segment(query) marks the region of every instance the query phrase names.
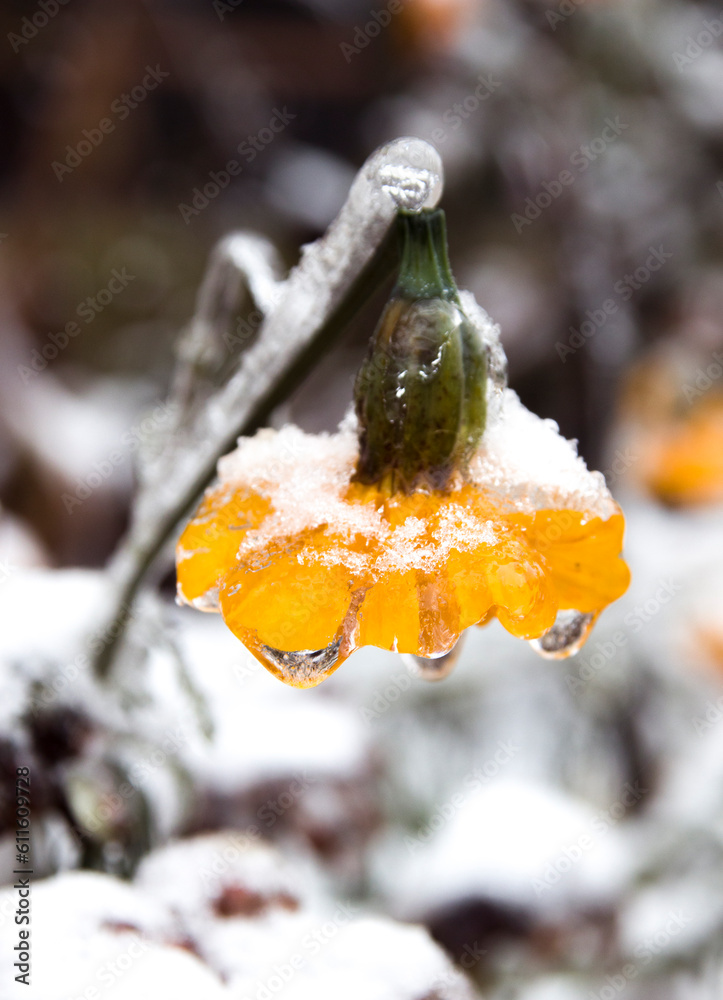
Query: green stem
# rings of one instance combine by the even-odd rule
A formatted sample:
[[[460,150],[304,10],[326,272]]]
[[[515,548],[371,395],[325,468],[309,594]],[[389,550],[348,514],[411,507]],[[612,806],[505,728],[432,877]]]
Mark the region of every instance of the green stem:
[[[418,213],[399,213],[398,222],[402,243],[402,254],[398,279],[392,296],[411,300],[440,298],[458,302],[458,293],[448,259],[445,217],[442,209]]]

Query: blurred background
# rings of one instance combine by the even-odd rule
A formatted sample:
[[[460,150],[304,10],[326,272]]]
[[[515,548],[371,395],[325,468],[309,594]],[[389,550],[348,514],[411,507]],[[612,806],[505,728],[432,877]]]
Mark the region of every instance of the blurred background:
[[[494,998],[718,998],[723,988],[723,12],[714,4],[661,0],[131,0],[120,7],[92,0],[5,1],[0,14],[0,599],[6,610],[0,642],[0,868],[12,882],[14,768],[29,761],[34,775],[33,821],[38,931],[35,971],[75,967],[81,979],[46,981],[38,997],[79,995],[134,932],[147,950],[101,994],[121,997],[152,982],[232,996],[261,996],[316,917],[343,902],[368,916],[334,933],[315,959],[280,987],[292,998],[356,988],[360,997],[457,997],[472,989]],[[441,685],[424,685],[391,654],[362,650],[320,690],[290,693],[262,670],[215,620],[174,608],[171,558],[157,595],[148,597],[117,688],[101,691],[76,659],[79,637],[104,626],[95,606],[101,572],[129,524],[137,451],[163,413],[179,332],[188,324],[210,251],[232,229],[268,236],[289,268],[337,215],[357,170],[377,146],[404,134],[427,139],[442,154],[451,263],[457,279],[501,326],[511,385],[533,412],[556,421],[593,469],[601,469],[626,514],[632,590],[605,615],[582,654],[558,664],[543,661],[495,626],[470,634],[455,673]],[[379,292],[272,418],[313,431],[334,429],[350,403],[352,382],[385,297]],[[52,953],[50,929],[73,898],[76,911]],[[90,958],[75,953],[89,926],[99,943]],[[235,329],[251,339],[259,321],[247,308]],[[431,937],[408,939],[405,921],[424,924]],[[211,885],[199,875],[227,853]],[[109,874],[51,878],[78,867]],[[0,935],[14,931],[0,900]]]

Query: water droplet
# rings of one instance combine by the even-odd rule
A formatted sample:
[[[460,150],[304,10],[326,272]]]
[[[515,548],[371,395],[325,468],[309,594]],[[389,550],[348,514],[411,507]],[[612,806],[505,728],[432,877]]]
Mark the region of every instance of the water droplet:
[[[342,654],[343,637],[341,636],[325,648],[317,650],[282,651],[261,643],[252,650],[273,674],[286,683],[296,687],[305,688],[316,686],[329,676],[348,657],[348,652]]]
[[[453,670],[459,658],[462,646],[462,638],[449,650],[433,657],[424,657],[411,654],[402,654],[402,658],[411,675],[417,678],[428,681],[437,681],[446,678]]]
[[[586,614],[572,609],[558,612],[555,622],[541,637],[529,641],[530,646],[542,657],[550,659],[563,659],[575,654],[579,651],[586,641],[593,627],[598,615],[593,613]]]

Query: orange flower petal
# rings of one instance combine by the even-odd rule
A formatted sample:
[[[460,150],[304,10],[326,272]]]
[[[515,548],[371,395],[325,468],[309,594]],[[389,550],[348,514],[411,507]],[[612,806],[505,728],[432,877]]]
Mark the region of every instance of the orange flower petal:
[[[358,646],[372,645],[380,648],[405,652],[416,652],[419,645],[420,624],[415,570],[403,572],[392,572],[369,587],[364,596],[358,615],[359,627]]]
[[[530,546],[543,555],[560,609],[574,609],[586,613],[600,611],[623,594],[629,585],[630,571],[620,556],[623,541],[624,521],[622,514],[617,514],[604,521],[599,518],[585,519],[584,515],[576,511],[539,511],[526,533]]]
[[[490,594],[496,609],[497,616],[503,626],[515,636],[526,639],[538,637],[553,624],[559,607],[549,580],[544,569],[527,547],[518,542],[510,541],[497,552],[487,566],[487,580]]]
[[[323,533],[318,531],[305,536],[301,545],[297,540],[284,547],[276,546],[267,548],[246,558],[226,574],[220,594],[221,611],[228,627],[244,642],[252,635],[260,642],[279,651],[321,650],[334,641],[350,606],[356,587],[354,575],[345,565],[326,561]]]
[[[270,501],[247,490],[233,491],[226,487],[218,487],[207,492],[198,510],[183,532],[177,547],[177,580],[180,595],[188,602],[201,601],[219,586],[225,573],[234,562],[239,546],[249,530],[258,528],[271,509]]]

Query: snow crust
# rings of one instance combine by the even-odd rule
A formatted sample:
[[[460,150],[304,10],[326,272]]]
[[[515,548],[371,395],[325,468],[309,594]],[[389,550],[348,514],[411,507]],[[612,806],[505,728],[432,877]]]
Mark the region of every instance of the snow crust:
[[[262,844],[241,844],[239,833],[226,832],[174,843],[147,857],[132,885],[108,875],[75,872],[38,882],[33,886],[33,970],[31,986],[14,982],[12,945],[17,933],[11,916],[16,900],[13,888],[0,891],[0,980],[3,1000],[73,1000],[110,997],[114,1000],[152,1000],[171,995],[177,1000],[234,1000],[282,993],[289,1000],[335,1000],[342,996],[357,1000],[415,1000],[432,995],[441,1000],[470,1000],[477,995],[423,928],[402,925],[387,918],[365,916],[358,905],[320,896],[277,900],[276,893],[300,889],[302,881],[276,853]],[[223,889],[259,893],[260,911],[220,911],[216,903]]]
[[[353,1000],[419,1000],[427,995],[443,1000],[471,1000],[476,995],[461,973],[455,971],[441,949],[432,943],[427,933],[420,927],[403,926],[385,918],[364,918],[343,927],[310,958],[297,977],[288,984],[284,992],[285,1000],[337,1000],[341,996]]]
[[[601,473],[589,471],[583,459],[578,456],[576,442],[561,437],[556,421],[542,419],[525,408],[514,391],[506,389],[498,418],[489,423],[479,448],[471,463],[472,480],[482,488],[492,490],[518,508],[528,511],[552,507],[582,511],[589,517],[597,516],[607,519],[616,509]]]
[[[283,858],[270,846],[251,837],[244,831],[231,831],[203,835],[173,842],[153,852],[141,863],[134,881],[156,901],[169,907],[173,913],[188,923],[202,924],[214,918],[214,904],[223,886],[236,885],[263,896],[276,897],[283,895],[295,900],[321,898],[323,894],[319,877],[302,860],[291,855]]]
[[[419,917],[475,895],[532,911],[555,912],[577,901],[605,900],[625,883],[630,868],[626,842],[605,810],[596,810],[588,803],[544,785],[517,779],[501,779],[477,791],[459,790],[460,803],[432,829],[408,844],[406,857],[393,866],[395,885],[390,889],[399,913]]]

